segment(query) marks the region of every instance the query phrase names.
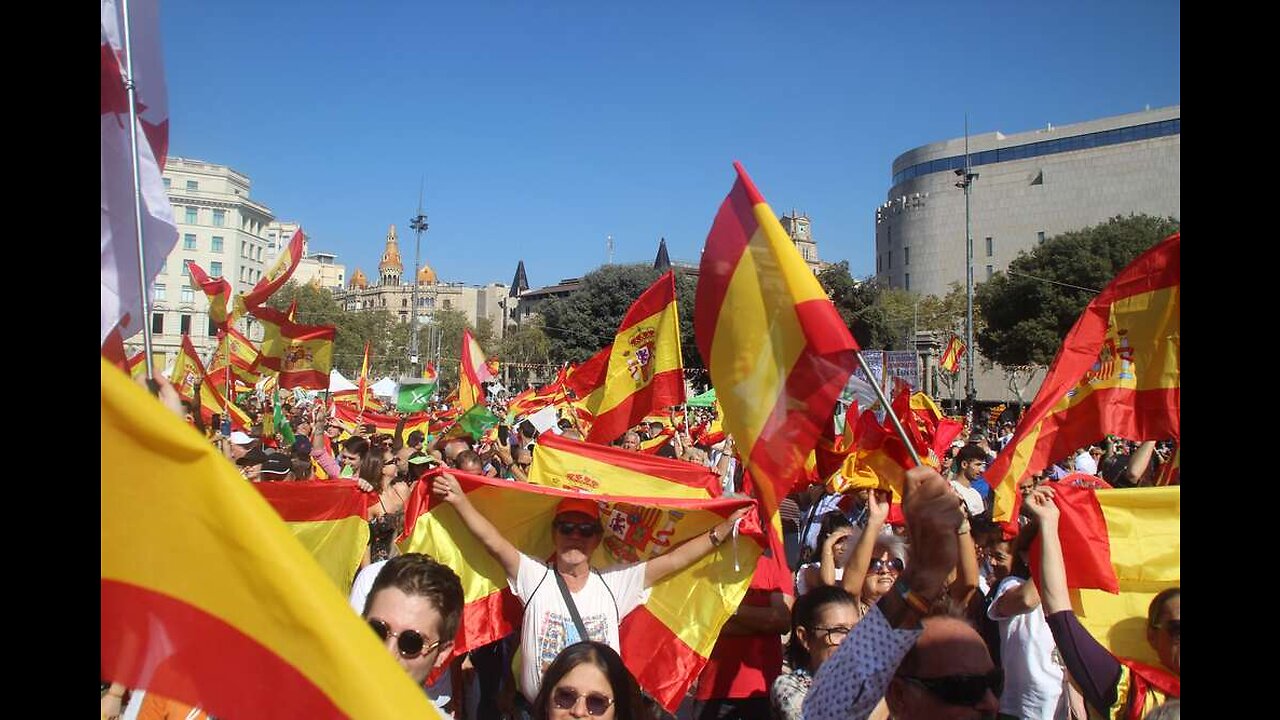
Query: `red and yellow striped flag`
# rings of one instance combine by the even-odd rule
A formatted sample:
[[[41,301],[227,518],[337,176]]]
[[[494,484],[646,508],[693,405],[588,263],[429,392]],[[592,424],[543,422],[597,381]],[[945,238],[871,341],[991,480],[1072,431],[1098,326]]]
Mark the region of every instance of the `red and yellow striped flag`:
[[[528,478],[530,483],[589,492],[599,492],[602,486],[612,484],[634,495],[701,498],[716,497],[721,494],[720,477],[708,468],[700,465],[566,438],[550,432],[539,436]]]
[[[745,594],[763,546],[758,536],[743,536],[650,587],[647,601],[624,617],[620,629],[621,655],[640,685],[673,713],[706,661],[725,622],[734,613]],[[425,552],[460,572],[466,603],[453,651],[457,655],[506,636],[521,623],[521,605],[509,590],[503,567],[465,527],[453,507],[431,494],[431,479],[444,469],[431,470],[416,487],[406,506],[406,529],[398,544],[404,552]],[[616,493],[623,486],[606,474],[593,498],[602,503],[601,516],[605,536],[592,558],[594,568],[649,559],[709,530],[739,509],[756,505],[748,498],[635,497]],[[579,492],[495,479],[452,471],[473,505],[521,552],[540,559],[553,553],[551,526],[557,504],[566,497],[583,498]]]
[[[262,378],[258,371],[260,354],[256,346],[246,337],[233,327],[219,331],[219,339],[209,366],[209,376],[220,377],[229,364],[236,378],[251,385],[255,384]]]
[[[102,678],[167,696],[221,717],[387,718],[404,716],[438,717],[424,693],[409,678],[259,494],[216,450],[122,373],[103,362],[101,372],[100,659]]]
[[[695,337],[724,411],[723,420],[726,431],[732,435],[754,483],[765,514],[775,528],[780,528],[777,512],[780,501],[805,477],[804,466],[854,367],[856,343],[820,284],[739,162],[734,163],[738,178],[719,210],[702,253],[695,311]]]
[[[610,443],[653,410],[683,403],[685,399],[674,272],[668,271],[643,292],[630,307],[621,322],[612,345],[608,349],[608,362],[598,389],[583,400],[594,419],[586,439],[598,443]]]
[[[398,416],[379,413],[367,410],[362,414],[350,403],[334,403],[332,407],[331,420],[341,425],[347,433],[355,434],[360,424],[374,424],[377,433],[394,434],[399,420]],[[425,411],[410,414],[407,418],[403,430],[405,439],[414,430],[422,431],[424,435],[429,434],[429,415]]]
[[[939,367],[947,373],[955,374],[959,369],[961,361],[966,350],[965,344],[959,340],[958,336],[953,335],[945,349],[939,361]]]
[[[219,383],[226,383],[226,377],[212,377],[207,374],[188,336],[183,334],[181,347],[170,375],[170,381],[182,399],[190,401],[194,399],[195,379],[201,379],[200,389],[201,417],[206,423],[210,422],[214,413],[225,413],[229,415],[232,429],[247,430],[251,422],[249,416],[234,403],[227,401]]]
[[[458,407],[464,412],[475,404],[485,402],[486,398],[482,383],[494,380],[482,349],[468,328],[464,327],[460,360],[458,396]]]
[[[232,292],[232,288],[229,282],[223,277],[211,278],[193,261],[186,261],[192,281],[196,283],[207,297],[209,310],[209,319],[220,329],[225,329],[229,327],[228,319],[229,311],[228,307]]]
[[[529,388],[516,395],[507,405],[507,418],[509,422],[517,418],[526,417],[548,406],[564,404],[568,402],[565,392],[565,383],[568,373],[568,367],[560,370],[553,381],[537,389]]]
[[[310,481],[262,482],[252,484],[286,523],[289,529],[343,594],[349,591],[369,541],[368,512],[368,496],[361,492],[354,481]]]
[[[362,362],[357,382],[357,395],[356,400],[358,413],[362,413],[366,410],[368,395],[368,379],[370,352],[370,341],[366,340],[364,349]]]
[[[249,293],[236,298],[237,305],[257,314],[255,310],[288,281],[301,261],[305,239],[303,232],[300,227],[273,265],[255,285]]]
[[[1127,267],[1089,304],[1067,335],[1036,396],[1013,438],[1000,452],[984,476],[994,490],[993,519],[1004,522],[1015,516],[1021,499],[1015,488],[1019,480],[1109,433],[1136,440],[1180,439],[1180,233],[1176,233],[1143,253]]]
[[[294,387],[327,390],[332,366],[333,346],[336,330],[334,326],[297,324],[290,320],[285,313],[266,306],[254,308],[253,315],[263,324],[264,332],[259,365],[279,372],[278,384],[281,389]]]

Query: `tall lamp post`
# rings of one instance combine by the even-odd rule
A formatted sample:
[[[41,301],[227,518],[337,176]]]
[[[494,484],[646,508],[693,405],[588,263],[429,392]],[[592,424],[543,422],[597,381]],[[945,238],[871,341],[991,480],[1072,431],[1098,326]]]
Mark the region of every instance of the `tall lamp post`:
[[[420,375],[418,370],[419,350],[418,321],[419,308],[418,299],[418,280],[420,256],[421,235],[428,230],[427,216],[422,212],[422,192],[420,188],[420,197],[417,215],[410,219],[410,226],[416,233],[415,252],[415,260],[411,294],[411,362],[414,367],[415,376]]]
[[[971,187],[973,181],[979,177],[978,173],[972,172],[968,145],[967,115],[965,121],[965,163],[963,169],[956,169],[955,173],[960,179],[955,186],[964,190],[966,221],[966,350],[965,356],[966,374],[966,413],[972,426],[974,409],[976,402],[976,389],[974,379],[973,358],[975,352],[973,334],[973,241],[971,233],[970,203]]]

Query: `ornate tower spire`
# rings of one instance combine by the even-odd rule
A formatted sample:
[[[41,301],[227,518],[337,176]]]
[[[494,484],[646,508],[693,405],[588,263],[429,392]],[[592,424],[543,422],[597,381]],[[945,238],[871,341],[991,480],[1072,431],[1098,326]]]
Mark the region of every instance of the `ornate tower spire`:
[[[399,285],[403,270],[403,266],[400,256],[395,225],[392,223],[386,237],[386,245],[379,265],[380,285]]]

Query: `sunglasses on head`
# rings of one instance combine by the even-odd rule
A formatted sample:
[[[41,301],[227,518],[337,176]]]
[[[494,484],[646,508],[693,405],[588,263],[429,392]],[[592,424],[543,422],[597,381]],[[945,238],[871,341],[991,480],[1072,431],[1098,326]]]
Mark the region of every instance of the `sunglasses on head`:
[[[587,712],[589,716],[602,716],[614,702],[613,698],[596,692],[590,692],[583,694],[578,693],[575,689],[567,687],[557,687],[552,694],[552,702],[557,708],[566,710],[574,708],[578,702],[579,698],[584,698]]]
[[[566,521],[553,521],[553,527],[560,533],[567,536],[592,537],[603,530],[597,523],[577,523]]]
[[[877,558],[870,561],[869,568],[869,572],[873,573],[890,572],[894,572],[901,573],[904,569],[905,565],[902,559],[898,558],[892,558],[885,560]]]
[[[420,656],[437,648],[444,640],[438,640],[428,644],[424,636],[415,630],[410,629],[397,633],[392,632],[389,625],[380,619],[370,618],[368,624],[385,644],[389,636],[397,639],[397,648],[401,657],[412,659]]]
[[[988,689],[996,698],[1000,697],[1004,684],[1004,670],[998,667],[988,673],[979,675],[953,675],[925,678],[900,675],[898,677],[921,687],[945,703],[958,706],[973,707],[982,701]]]

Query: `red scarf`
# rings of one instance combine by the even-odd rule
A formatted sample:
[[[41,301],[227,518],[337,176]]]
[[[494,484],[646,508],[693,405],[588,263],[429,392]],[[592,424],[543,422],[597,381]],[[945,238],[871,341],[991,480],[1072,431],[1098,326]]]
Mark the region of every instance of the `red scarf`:
[[[1169,697],[1180,698],[1180,677],[1162,668],[1151,666],[1128,658],[1116,658],[1120,663],[1129,668],[1131,672],[1130,693],[1131,700],[1127,720],[1141,720],[1145,710],[1145,697],[1149,688],[1153,688]]]

